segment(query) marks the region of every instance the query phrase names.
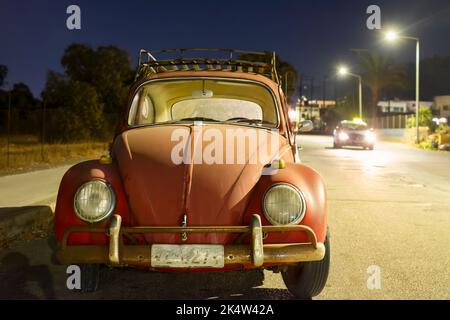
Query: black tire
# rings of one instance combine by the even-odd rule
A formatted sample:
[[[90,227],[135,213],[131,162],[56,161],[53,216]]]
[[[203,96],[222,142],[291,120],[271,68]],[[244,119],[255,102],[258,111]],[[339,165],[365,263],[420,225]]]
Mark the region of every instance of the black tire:
[[[282,277],[287,288],[296,299],[308,300],[320,294],[325,286],[328,276],[330,264],[330,236],[327,230],[327,235],[325,243],[324,243],[326,251],[323,260],[314,262],[299,263],[299,264],[287,267],[287,270],[282,272]]]
[[[337,142],[333,142],[333,147],[334,149],[338,149],[342,147],[341,146],[337,144],[335,143]]]
[[[98,264],[82,264],[81,266],[80,264],[81,278],[81,287],[80,291],[83,293],[95,292],[98,288],[100,280],[100,265]]]
[[[370,150],[374,150],[374,145],[371,145],[367,148]]]

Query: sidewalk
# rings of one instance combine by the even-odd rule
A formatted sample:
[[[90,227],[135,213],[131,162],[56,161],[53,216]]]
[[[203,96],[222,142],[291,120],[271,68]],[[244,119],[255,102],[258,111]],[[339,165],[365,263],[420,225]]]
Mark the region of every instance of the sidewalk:
[[[0,177],[0,246],[5,244],[28,232],[32,232],[36,230],[47,230],[49,224],[53,218],[53,211],[60,182],[64,174],[71,165],[67,165],[54,168],[14,175]]]
[[[61,179],[70,166],[67,165],[54,168],[18,174],[0,177],[0,208],[9,207],[18,207],[40,203],[45,203],[55,201]]]

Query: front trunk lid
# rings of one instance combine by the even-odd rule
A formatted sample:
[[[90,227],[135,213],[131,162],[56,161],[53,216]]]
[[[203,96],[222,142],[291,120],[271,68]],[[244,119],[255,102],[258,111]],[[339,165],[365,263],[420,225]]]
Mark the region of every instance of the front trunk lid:
[[[129,203],[132,218],[131,223],[135,226],[181,226],[185,217],[188,226],[225,226],[242,225],[244,212],[253,188],[258,181],[265,164],[270,163],[286,140],[277,134],[264,129],[222,124],[206,125],[156,125],[126,131],[116,138],[113,148],[113,153],[118,163]],[[235,238],[235,234],[220,234],[206,233],[188,235],[187,240],[183,242],[181,234],[158,234],[144,235],[147,243],[229,243]],[[245,156],[238,152],[239,147],[237,143],[231,148],[226,135],[242,129],[241,133],[251,136],[263,131],[267,133],[259,138],[255,144],[245,143]],[[277,148],[267,148],[269,138],[278,140]],[[230,155],[232,149],[234,153],[233,160]],[[268,150],[261,154],[262,147]],[[185,158],[180,164],[180,155]],[[255,156],[259,157],[256,161],[252,160]]]

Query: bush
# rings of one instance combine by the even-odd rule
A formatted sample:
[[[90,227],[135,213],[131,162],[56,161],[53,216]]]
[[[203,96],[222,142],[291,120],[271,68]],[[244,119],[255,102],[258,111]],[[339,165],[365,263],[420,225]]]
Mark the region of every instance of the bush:
[[[450,129],[448,125],[449,124],[441,124],[436,128],[435,132],[439,134],[450,134]]]
[[[428,127],[432,133],[437,128],[436,123],[432,121],[433,117],[431,109],[425,108],[420,108],[419,113],[419,126],[424,127]],[[406,126],[408,128],[415,128],[416,126],[416,116],[412,116],[408,118]]]

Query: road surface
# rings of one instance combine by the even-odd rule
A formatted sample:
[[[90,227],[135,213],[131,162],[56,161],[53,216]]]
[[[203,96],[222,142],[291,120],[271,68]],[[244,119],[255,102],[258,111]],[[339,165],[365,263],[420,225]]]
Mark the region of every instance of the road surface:
[[[374,151],[351,149],[331,149],[332,142],[330,137],[316,136],[298,136],[302,161],[322,174],[327,184],[329,199],[329,222],[331,233],[331,267],[329,279],[325,289],[317,299],[450,299],[450,153],[429,152],[394,143],[379,143]],[[84,295],[66,289],[66,268],[51,263],[51,252],[45,239],[19,243],[12,248],[0,252],[0,298],[121,299],[292,299],[278,274],[258,271],[200,274],[150,273],[132,270],[105,270],[102,274],[102,286],[98,292]],[[57,173],[53,171],[47,175],[54,180],[49,188],[45,171],[39,177],[53,195],[57,188]],[[39,183],[30,176],[30,181],[22,181],[21,184],[38,183],[32,189],[36,192],[42,192]],[[6,193],[0,184],[0,201],[6,201],[4,197],[13,197],[10,190]],[[378,270],[380,282],[367,280]],[[34,191],[26,195],[33,197]]]

